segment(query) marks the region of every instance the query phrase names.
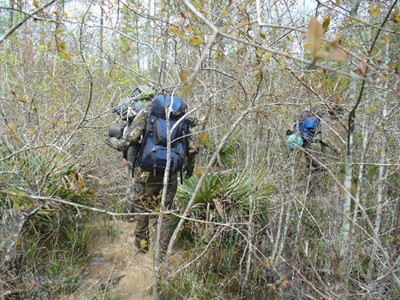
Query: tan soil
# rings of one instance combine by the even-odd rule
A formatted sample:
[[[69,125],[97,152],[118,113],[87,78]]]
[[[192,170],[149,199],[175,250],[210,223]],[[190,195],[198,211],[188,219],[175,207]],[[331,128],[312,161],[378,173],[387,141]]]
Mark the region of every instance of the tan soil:
[[[135,222],[131,223],[119,221],[108,222],[107,227],[111,234],[100,234],[95,240],[90,261],[86,269],[81,271],[84,279],[77,290],[72,294],[62,298],[66,300],[79,299],[109,299],[134,300],[138,299],[142,300],[153,299],[152,294],[152,285],[154,281],[153,266],[153,251],[143,254],[136,251],[134,245],[134,236]]]

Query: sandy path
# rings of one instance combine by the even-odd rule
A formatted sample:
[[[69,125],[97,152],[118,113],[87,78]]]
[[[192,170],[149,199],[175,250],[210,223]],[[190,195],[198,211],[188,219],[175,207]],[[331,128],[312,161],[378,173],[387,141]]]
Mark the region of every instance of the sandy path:
[[[119,221],[109,223],[111,230],[115,231],[112,235],[108,237],[104,235],[97,237],[89,264],[85,270],[85,278],[79,287],[73,294],[63,298],[68,300],[77,299],[110,299],[104,296],[106,295],[110,296],[114,299],[127,299],[132,300],[139,299],[143,300],[152,299],[152,284],[154,280],[153,271],[153,251],[150,250],[147,254],[136,253],[133,243],[134,240],[133,235],[135,223],[130,223]]]

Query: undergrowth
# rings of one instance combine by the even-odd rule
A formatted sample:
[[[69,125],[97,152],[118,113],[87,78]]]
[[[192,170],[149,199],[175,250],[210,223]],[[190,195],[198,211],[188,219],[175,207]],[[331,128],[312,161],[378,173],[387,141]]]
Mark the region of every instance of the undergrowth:
[[[80,272],[85,265],[88,254],[88,247],[91,237],[91,230],[83,225],[84,220],[90,217],[90,213],[76,210],[73,206],[62,204],[57,200],[83,205],[89,205],[95,201],[94,184],[78,171],[80,168],[66,160],[62,161],[44,148],[36,152],[22,152],[18,154],[14,154],[6,148],[2,148],[2,158],[10,155],[9,159],[0,161],[0,165],[3,175],[0,180],[0,221],[2,225],[0,231],[0,253],[2,258],[0,262],[0,276],[4,299],[46,299],[61,292],[68,292],[74,290],[81,279]]]
[[[247,242],[248,226],[247,222],[250,211],[250,197],[260,211],[268,211],[271,201],[271,197],[276,191],[276,187],[266,182],[262,171],[252,177],[245,173],[241,174],[223,175],[212,173],[207,176],[204,183],[194,201],[191,217],[205,222],[187,221],[180,235],[183,252],[173,259],[179,260],[178,266],[187,266],[182,270],[173,270],[167,280],[165,280],[161,288],[163,297],[167,299],[248,299],[249,295],[253,295],[255,288],[264,282],[261,277],[251,278],[252,284],[243,284],[243,279],[246,272],[246,258],[248,254]],[[198,178],[194,177],[179,187],[176,198],[177,205],[182,208],[186,207],[197,186]],[[255,222],[262,222],[266,215],[257,213]],[[229,226],[220,226],[224,223],[229,223]]]

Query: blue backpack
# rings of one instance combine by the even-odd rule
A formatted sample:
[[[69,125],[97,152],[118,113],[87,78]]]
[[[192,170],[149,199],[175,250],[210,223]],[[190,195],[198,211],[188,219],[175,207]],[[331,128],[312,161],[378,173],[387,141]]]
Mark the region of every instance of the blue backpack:
[[[315,115],[311,115],[309,111],[305,111],[304,113],[303,111],[303,118],[301,122],[299,123],[299,127],[300,135],[305,138],[312,138],[316,132],[318,125],[319,127],[320,121],[319,117]]]
[[[167,163],[167,134],[174,125],[179,121],[177,125],[174,129],[171,135],[171,156],[170,173],[174,174],[182,170],[185,164],[188,146],[189,122],[187,119],[179,120],[186,114],[186,105],[183,99],[175,97],[159,95],[153,98],[149,114],[145,135],[144,135],[141,148],[138,154],[138,162],[141,168],[147,171],[152,171],[155,176],[157,171],[164,173]],[[169,111],[169,129],[167,125],[166,112],[166,106]]]

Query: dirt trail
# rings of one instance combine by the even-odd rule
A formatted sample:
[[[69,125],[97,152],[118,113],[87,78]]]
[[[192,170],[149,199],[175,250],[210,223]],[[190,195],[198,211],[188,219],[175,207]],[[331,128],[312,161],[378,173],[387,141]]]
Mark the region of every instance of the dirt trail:
[[[135,222],[131,223],[119,221],[114,221],[109,229],[113,231],[108,237],[104,235],[99,236],[93,246],[93,251],[89,264],[84,272],[86,276],[79,287],[74,293],[62,299],[70,300],[75,299],[111,299],[142,300],[153,299],[152,294],[152,285],[154,281],[153,268],[153,250],[145,254],[136,252],[133,244],[134,240],[133,234],[135,227]],[[104,297],[106,295],[111,297]]]

